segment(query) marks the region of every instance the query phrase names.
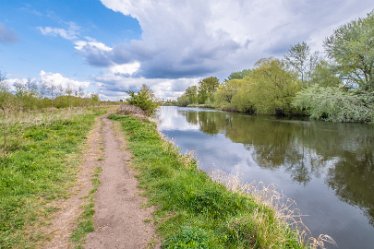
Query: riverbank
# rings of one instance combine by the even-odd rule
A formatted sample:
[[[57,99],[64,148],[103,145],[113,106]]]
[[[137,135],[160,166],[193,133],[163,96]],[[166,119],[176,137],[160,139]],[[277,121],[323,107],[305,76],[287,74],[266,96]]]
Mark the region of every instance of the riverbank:
[[[197,169],[197,163],[189,157],[181,155],[175,147],[161,138],[154,123],[127,116],[117,115],[112,115],[111,119],[119,121],[122,125],[122,129],[128,141],[129,148],[133,155],[133,166],[137,170],[139,182],[149,200],[149,204],[157,207],[153,217],[162,239],[163,248],[296,248],[304,248],[298,241],[297,234],[284,223],[277,220],[275,211],[245,195],[228,191],[224,186],[213,181],[204,173]]]

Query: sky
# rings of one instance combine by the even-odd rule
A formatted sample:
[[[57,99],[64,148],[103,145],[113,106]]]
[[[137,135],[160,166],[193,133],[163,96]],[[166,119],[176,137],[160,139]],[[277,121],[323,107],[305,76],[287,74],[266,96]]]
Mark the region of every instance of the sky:
[[[374,0],[203,0],[65,0],[61,1],[53,0],[0,0],[0,71],[6,74],[9,83],[16,81],[24,82],[27,78],[50,84],[73,88],[84,88],[86,93],[98,93],[102,99],[116,100],[125,98],[127,90],[138,90],[142,84],[148,84],[159,98],[170,99],[178,97],[189,86],[208,76],[216,76],[223,80],[232,72],[252,67],[260,58],[275,57],[282,57],[294,43],[305,41],[315,50],[323,51],[323,41],[339,26],[357,18],[362,17],[374,9]]]

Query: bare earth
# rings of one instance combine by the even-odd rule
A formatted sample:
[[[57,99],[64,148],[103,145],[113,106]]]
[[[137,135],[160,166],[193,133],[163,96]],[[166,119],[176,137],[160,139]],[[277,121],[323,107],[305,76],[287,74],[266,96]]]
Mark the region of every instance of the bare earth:
[[[82,206],[84,203],[84,197],[87,196],[92,188],[91,178],[95,167],[102,166],[102,172],[100,178],[101,183],[95,196],[95,213],[94,217],[95,231],[87,236],[85,247],[87,249],[127,249],[160,248],[159,242],[155,234],[154,226],[150,222],[152,219],[152,208],[145,208],[146,199],[142,196],[141,192],[137,187],[138,184],[134,173],[129,165],[131,156],[126,147],[123,135],[119,130],[118,124],[114,123],[106,118],[101,118],[89,136],[87,142],[87,147],[84,158],[78,178],[78,182],[70,198],[60,203],[61,211],[57,213],[46,233],[52,239],[42,247],[48,249],[73,248],[70,239],[71,234],[75,227],[78,218],[82,211]],[[100,151],[100,145],[104,145],[104,151]],[[98,161],[101,156],[102,160]]]
[[[88,137],[84,154],[84,160],[80,167],[80,170],[77,177],[77,184],[74,186],[71,197],[54,205],[59,207],[61,211],[57,213],[48,227],[42,229],[46,235],[52,239],[41,248],[49,249],[72,248],[70,238],[72,232],[76,224],[76,220],[77,220],[82,211],[81,207],[84,203],[84,197],[87,196],[92,188],[91,177],[95,168],[98,164],[98,159],[100,155],[100,145],[102,138],[100,132],[102,124],[101,120],[98,120],[95,125],[94,129],[90,133]]]
[[[144,208],[145,199],[137,187],[138,184],[134,174],[129,165],[131,157],[125,146],[125,142],[122,135],[117,127],[109,119],[104,119],[104,127],[103,131],[105,148],[104,151],[104,159],[102,167],[101,180],[101,184],[97,192],[95,200],[95,231],[87,237],[85,249],[99,249],[103,248],[108,249],[116,248],[121,249],[154,248],[159,246],[155,237],[155,233],[153,225],[145,221],[150,221],[152,217],[152,210]]]

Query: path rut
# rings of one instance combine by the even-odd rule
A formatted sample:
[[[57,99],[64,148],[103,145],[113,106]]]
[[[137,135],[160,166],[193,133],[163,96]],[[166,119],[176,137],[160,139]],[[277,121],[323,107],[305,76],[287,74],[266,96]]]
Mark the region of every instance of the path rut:
[[[141,194],[134,172],[130,167],[131,154],[126,150],[126,144],[117,124],[107,119],[103,119],[104,159],[102,163],[102,172],[100,178],[101,183],[96,194],[95,201],[95,214],[94,218],[95,226],[95,231],[87,236],[85,249],[110,249],[114,248],[118,249],[159,248],[155,235],[155,230],[152,224],[146,221],[152,220],[152,209],[144,207],[146,200]]]

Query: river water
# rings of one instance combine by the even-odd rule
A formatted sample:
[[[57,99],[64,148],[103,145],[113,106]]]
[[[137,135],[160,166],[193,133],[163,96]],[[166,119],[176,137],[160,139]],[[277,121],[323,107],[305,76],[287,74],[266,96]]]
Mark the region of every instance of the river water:
[[[179,147],[183,153],[193,152],[201,169],[209,173],[218,170],[238,176],[243,182],[254,183],[274,184],[283,194],[295,200],[304,217],[303,221],[311,231],[313,235],[328,234],[334,238],[341,249],[374,249],[374,126],[359,124],[343,124],[307,121],[280,120],[270,117],[258,117],[235,113],[230,113],[206,109],[170,107],[161,107],[158,113],[159,125],[159,130]]]

